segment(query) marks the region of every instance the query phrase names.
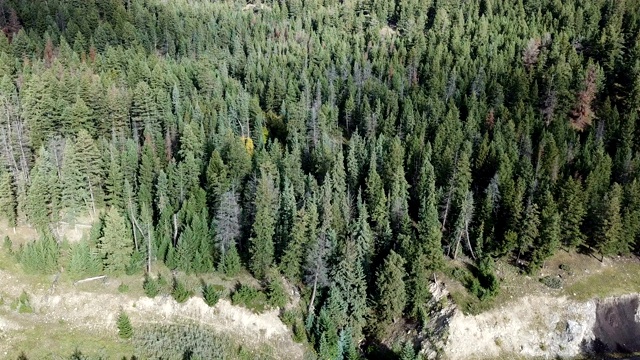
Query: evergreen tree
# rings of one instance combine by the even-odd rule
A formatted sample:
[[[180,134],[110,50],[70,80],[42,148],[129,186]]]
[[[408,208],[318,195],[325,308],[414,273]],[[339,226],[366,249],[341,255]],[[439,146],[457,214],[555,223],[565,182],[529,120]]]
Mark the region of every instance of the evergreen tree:
[[[127,314],[123,311],[121,311],[117,319],[117,329],[118,327],[119,336],[123,339],[130,339],[133,335],[133,328],[130,320]]]
[[[256,213],[252,228],[252,236],[250,239],[250,253],[251,255],[250,268],[253,274],[258,278],[263,278],[266,274],[268,268],[272,266],[274,261],[274,239],[276,218],[277,200],[276,188],[271,175],[263,171],[257,185],[256,196],[253,204],[256,210]]]
[[[377,302],[379,318],[383,325],[398,321],[402,317],[406,303],[406,295],[404,278],[406,274],[404,267],[405,262],[403,258],[392,250],[385,260],[380,271],[377,274],[376,284],[377,292]]]
[[[116,208],[111,207],[105,215],[104,224],[102,235],[99,240],[98,246],[105,270],[116,273],[124,271],[130,260],[133,250],[133,242],[131,238],[131,233],[124,218]]]
[[[12,177],[10,173],[5,171],[6,172],[0,172],[0,215],[7,219],[9,227],[15,227],[17,224],[17,201],[16,196],[15,189]]]
[[[29,221],[41,232],[48,232],[49,224],[56,215],[55,213],[58,209],[54,206],[55,202],[54,196],[57,192],[57,185],[58,177],[54,166],[50,158],[50,154],[43,149],[41,149],[30,174],[31,183],[27,191],[27,195],[25,208]]]
[[[570,248],[575,248],[581,245],[584,241],[585,237],[581,229],[586,212],[583,196],[582,188],[579,181],[569,178],[561,190],[559,205],[561,224],[561,237],[564,245]]]
[[[532,249],[531,260],[528,266],[528,271],[532,272],[543,265],[544,261],[555,253],[560,244],[561,229],[560,218],[556,204],[551,193],[547,190],[544,196],[540,220],[540,236]]]
[[[605,196],[603,203],[603,207],[599,217],[598,230],[594,239],[595,243],[594,248],[599,252],[602,257],[612,255],[620,252],[620,244],[623,233],[621,211],[621,206],[622,188],[619,184],[614,183],[610,191]]]

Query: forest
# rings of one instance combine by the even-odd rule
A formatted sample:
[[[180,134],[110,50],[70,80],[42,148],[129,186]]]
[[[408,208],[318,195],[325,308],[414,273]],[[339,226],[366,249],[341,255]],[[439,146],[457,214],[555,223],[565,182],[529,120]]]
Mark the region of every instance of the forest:
[[[0,214],[11,226],[26,225],[36,228],[41,239],[20,248],[17,255],[27,270],[55,274],[61,266],[79,277],[100,274],[138,274],[153,278],[157,265],[189,274],[218,273],[231,277],[245,271],[266,284],[281,276],[301,291],[303,307],[298,318],[304,336],[321,359],[356,359],[366,355],[365,340],[383,339],[398,322],[426,322],[432,274],[463,262],[473,269],[462,276],[467,289],[481,300],[492,298],[501,286],[494,272],[495,260],[516,264],[523,274],[534,274],[559,251],[580,251],[600,258],[640,253],[640,128],[640,0],[394,0],[265,0],[256,4],[227,0],[60,0],[38,1],[0,0],[0,206]],[[88,239],[70,244],[60,237],[60,226],[81,218],[93,222]]]

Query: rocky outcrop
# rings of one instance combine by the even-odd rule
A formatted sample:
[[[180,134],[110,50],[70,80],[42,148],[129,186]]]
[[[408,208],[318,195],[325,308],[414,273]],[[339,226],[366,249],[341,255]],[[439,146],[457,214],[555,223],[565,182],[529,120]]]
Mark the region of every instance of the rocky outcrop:
[[[639,305],[640,301],[637,294],[614,298],[607,299],[597,303],[595,316],[596,320],[593,329],[594,340],[587,344],[585,351],[601,353],[635,353],[640,352],[640,318]]]
[[[500,356],[516,355],[523,357],[552,359],[580,357],[591,354],[597,357],[614,353],[640,353],[640,297],[636,294],[604,299],[594,299],[584,302],[578,302],[565,297],[543,296],[534,296],[524,297],[502,307],[477,315],[465,315],[454,306],[437,308],[425,332],[434,335],[424,340],[422,353],[428,358],[443,358],[451,360],[493,358]],[[446,293],[440,288],[437,296],[433,296],[441,303],[445,303]]]

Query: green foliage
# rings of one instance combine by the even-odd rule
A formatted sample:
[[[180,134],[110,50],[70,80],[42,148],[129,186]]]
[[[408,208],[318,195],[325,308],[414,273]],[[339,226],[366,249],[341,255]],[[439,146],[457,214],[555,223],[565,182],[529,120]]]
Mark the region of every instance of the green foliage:
[[[35,312],[30,302],[30,298],[29,294],[24,291],[23,289],[23,291],[19,297],[11,304],[11,309],[16,310],[20,313],[31,313]]]
[[[228,276],[233,277],[237,275],[241,269],[241,261],[236,246],[232,246],[229,250],[225,255],[223,259],[222,266],[222,272]]]
[[[118,292],[122,293],[126,293],[129,292],[129,287],[128,285],[124,283],[120,283],[120,285],[118,287]]]
[[[399,355],[399,359],[402,360],[415,360],[416,356],[413,345],[410,341],[406,341],[408,342],[405,342]]]
[[[215,306],[219,300],[222,296],[223,292],[223,287],[218,285],[207,284],[203,282],[201,290],[203,298],[206,304],[211,307]]]
[[[288,296],[287,296],[283,281],[280,274],[272,270],[267,277],[267,295],[268,303],[271,307],[278,308],[284,308],[288,302]]]
[[[231,297],[232,304],[237,305],[243,306],[249,309],[255,313],[259,313],[263,312],[267,309],[268,301],[267,297],[265,293],[255,288],[248,285],[243,284],[239,284],[234,292]]]
[[[11,239],[10,240],[9,236],[5,236],[3,240],[3,250],[6,251],[9,255],[13,254],[13,245]]]
[[[376,285],[378,293],[377,302],[380,323],[384,324],[382,327],[396,321],[402,317],[406,303],[406,295],[404,279],[406,275],[404,268],[404,259],[392,250],[389,255],[385,260],[382,269],[377,273]]]
[[[562,281],[559,277],[555,276],[546,276],[541,278],[540,277],[540,282],[552,289],[561,289],[563,285]]]
[[[325,358],[348,357],[380,319],[369,312],[403,314],[394,303],[383,311],[376,305],[391,289],[376,280],[376,271],[397,283],[402,278],[409,317],[424,321],[432,272],[447,269],[446,257],[464,256],[469,269],[452,270],[473,295],[477,310],[498,290],[489,256],[503,258],[533,273],[562,247],[609,256],[640,251],[640,191],[637,129],[640,88],[637,1],[525,1],[514,6],[503,2],[397,1],[321,2],[310,5],[297,0],[255,7],[253,15],[226,2],[154,2],[131,0],[124,4],[101,1],[7,1],[3,6],[5,36],[0,39],[0,216],[13,225],[25,222],[45,237],[63,221],[102,217],[87,244],[72,244],[63,265],[76,277],[102,271],[133,274],[157,260],[186,273],[209,273],[215,268],[232,278],[245,266],[260,281],[268,280],[268,271],[276,265],[286,279],[310,294],[307,327],[313,333],[315,349]],[[42,243],[26,245],[19,255],[27,271],[52,272],[58,266]],[[406,262],[406,276],[398,276],[386,262],[392,249]]]
[[[253,236],[250,238],[251,268],[252,272],[257,278],[261,279],[265,277],[268,269],[271,267],[274,260],[274,245],[276,202],[275,191],[276,193],[275,185],[270,175],[263,172],[257,186],[256,197],[254,203],[256,210],[255,220],[252,227]]]
[[[151,276],[145,272],[143,284],[143,289],[145,293],[148,297],[153,298],[159,294],[160,290],[160,288],[158,284],[158,280],[155,279]]]
[[[187,288],[185,284],[174,277],[173,282],[171,293],[172,297],[179,303],[183,303],[187,301],[192,295],[191,291]]]
[[[106,214],[101,238],[99,240],[98,248],[102,259],[105,270],[116,273],[124,271],[131,260],[130,256],[133,252],[133,243],[130,231],[123,216],[118,211],[116,208],[112,207]]]
[[[71,245],[70,252],[70,259],[68,267],[68,271],[75,277],[78,278],[95,275],[102,270],[102,263],[96,253],[95,249],[92,249],[90,245],[87,241],[82,241]]]
[[[292,329],[293,335],[293,341],[300,343],[307,343],[307,335],[303,321],[303,317],[301,313],[293,310],[287,310],[282,313],[281,318],[283,322]]]
[[[134,333],[132,325],[128,316],[124,311],[121,311],[118,316],[116,324],[118,329],[119,335],[122,339],[130,339]]]
[[[204,327],[192,324],[181,325],[173,324],[171,325],[153,325],[136,329],[133,341],[137,353],[141,358],[156,359],[168,359],[172,360],[189,359],[201,359],[222,360],[232,357],[232,350],[228,340],[227,340],[211,330]]]
[[[13,178],[9,172],[4,172],[0,171],[0,217],[6,218],[8,222],[8,225],[14,227],[17,223],[17,209],[18,205]]]
[[[58,270],[58,261],[60,254],[58,244],[52,235],[46,235],[38,240],[26,244],[17,255],[20,262],[24,267],[26,271],[31,273],[50,274]]]

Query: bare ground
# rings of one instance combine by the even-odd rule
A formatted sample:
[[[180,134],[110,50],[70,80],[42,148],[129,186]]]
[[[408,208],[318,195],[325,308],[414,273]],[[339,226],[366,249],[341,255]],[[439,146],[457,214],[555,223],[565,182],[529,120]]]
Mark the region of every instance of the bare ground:
[[[107,335],[116,339],[117,332],[115,322],[121,308],[130,316],[134,326],[146,323],[174,323],[194,322],[204,325],[249,347],[258,347],[268,343],[280,359],[299,359],[303,357],[303,348],[292,341],[289,329],[283,324],[275,310],[260,314],[255,314],[244,308],[232,305],[229,301],[223,299],[214,307],[207,306],[201,298],[195,297],[180,305],[169,296],[160,296],[153,299],[122,293],[85,291],[68,284],[62,284],[53,289],[45,285],[24,285],[30,283],[5,270],[0,270],[0,294],[6,301],[0,309],[0,355],[12,355],[21,350],[25,343],[25,334],[36,325],[42,327],[61,328],[69,332],[91,333],[101,337]],[[34,314],[21,314],[9,309],[9,302],[19,296],[24,289],[30,296]]]

